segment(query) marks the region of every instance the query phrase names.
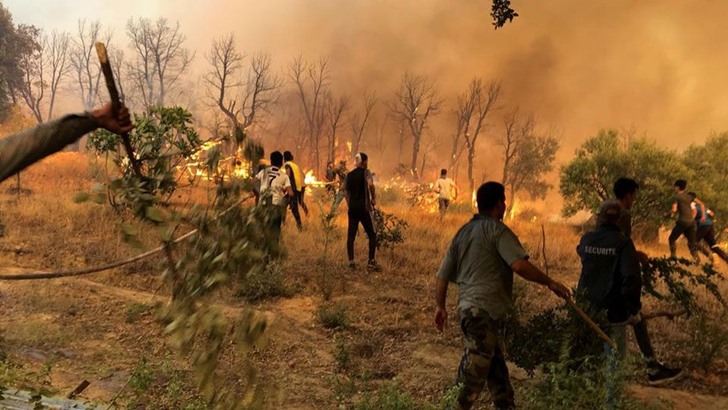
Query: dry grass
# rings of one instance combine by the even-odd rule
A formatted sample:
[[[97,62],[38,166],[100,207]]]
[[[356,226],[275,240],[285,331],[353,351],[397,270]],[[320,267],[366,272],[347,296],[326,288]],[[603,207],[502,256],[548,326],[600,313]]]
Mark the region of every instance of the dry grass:
[[[308,199],[312,214],[306,219],[304,232],[297,232],[291,218],[284,228],[284,244],[287,252],[282,271],[293,297],[268,299],[255,304],[270,318],[269,343],[250,354],[262,381],[272,388],[268,402],[270,408],[335,408],[339,403],[348,406],[359,400],[363,379],[370,390],[393,380],[419,402],[437,402],[454,377],[462,346],[455,314],[442,336],[431,327],[433,278],[449,241],[460,226],[472,216],[467,213],[450,213],[445,220],[405,205],[387,204],[385,210],[409,221],[405,243],[377,254],[384,271],[377,273],[346,269],[345,215],[337,216],[329,255],[322,259],[324,231],[314,199]],[[159,262],[152,260],[122,269],[78,279],[0,284],[0,307],[5,312],[2,323],[11,357],[24,364],[24,371],[37,371],[41,365],[22,352],[29,347],[43,352],[46,357],[60,357],[55,364],[54,386],[65,392],[86,377],[93,383],[86,395],[103,400],[114,395],[143,356],[148,358],[151,369],[173,368],[189,380],[187,362],[172,356],[155,315],[145,310],[143,315],[130,307],[152,305],[158,300],[149,295],[161,285]],[[40,163],[23,174],[21,182],[33,194],[18,198],[4,192],[15,183],[9,180],[0,185],[0,219],[8,227],[0,245],[0,266],[57,269],[95,265],[125,258],[138,252],[121,242],[117,216],[106,206],[72,203],[75,192],[89,189],[88,160],[76,154],[62,154]],[[546,247],[550,274],[575,287],[580,265],[575,250],[580,234],[574,227],[546,222]],[[658,357],[671,364],[696,365],[687,345],[692,339],[688,330],[697,328],[694,320],[655,319],[650,325]],[[720,351],[707,372],[691,367],[690,378],[675,387],[725,395],[728,352]],[[319,306],[323,305],[322,280],[331,286],[331,304],[346,306],[346,326],[328,330],[315,317]],[[515,222],[511,224],[537,265],[543,266],[541,222]],[[518,290],[524,293],[528,313],[559,303],[547,290],[519,281]],[[237,384],[240,359],[230,350],[224,359],[223,377]],[[232,290],[216,295],[216,301],[233,313],[245,304]],[[366,263],[366,236],[361,232],[355,245],[360,267]],[[207,200],[199,191],[181,191],[178,201]],[[517,389],[527,389],[530,382],[515,369],[513,373]],[[667,245],[640,246],[654,255],[667,253]],[[337,396],[334,379],[356,386]],[[451,290],[448,303],[452,313],[458,292]],[[155,245],[153,231],[142,239],[150,246]],[[646,300],[646,309],[659,307],[657,302]],[[710,305],[709,310],[717,319],[718,308]],[[726,331],[724,323],[712,320]],[[346,367],[339,364],[346,355]],[[158,294],[168,294],[163,286]],[[699,297],[707,304],[707,294]]]

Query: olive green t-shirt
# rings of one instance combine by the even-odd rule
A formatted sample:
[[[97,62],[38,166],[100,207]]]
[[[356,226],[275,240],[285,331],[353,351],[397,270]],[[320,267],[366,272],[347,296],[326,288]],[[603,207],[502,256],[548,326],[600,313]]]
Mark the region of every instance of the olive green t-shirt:
[[[437,278],[458,284],[459,290],[458,309],[474,307],[484,310],[495,320],[503,319],[512,309],[513,272],[510,266],[518,260],[529,258],[517,237],[502,221],[481,215],[475,215],[472,220],[465,224],[457,233],[448,249],[437,274]]]
[[[693,215],[691,205],[692,199],[685,191],[675,194],[675,202],[677,203],[678,215],[678,221],[685,222],[693,222]]]

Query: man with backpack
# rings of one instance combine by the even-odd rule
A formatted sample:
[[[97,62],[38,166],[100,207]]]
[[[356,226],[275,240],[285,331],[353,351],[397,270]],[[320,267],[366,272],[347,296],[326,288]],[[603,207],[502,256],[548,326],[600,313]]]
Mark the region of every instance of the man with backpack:
[[[268,236],[273,246],[277,246],[280,240],[282,221],[286,210],[287,198],[293,197],[294,193],[291,186],[289,176],[279,171],[283,164],[283,155],[278,151],[273,151],[270,156],[271,165],[260,171],[256,176],[260,183],[260,204],[267,207],[267,209],[270,213]]]

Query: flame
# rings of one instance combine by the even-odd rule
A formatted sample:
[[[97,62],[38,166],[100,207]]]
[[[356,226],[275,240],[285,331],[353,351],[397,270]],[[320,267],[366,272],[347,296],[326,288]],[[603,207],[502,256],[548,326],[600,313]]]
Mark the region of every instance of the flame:
[[[181,171],[189,174],[190,178],[201,177],[207,180],[221,179],[226,180],[231,177],[243,179],[251,177],[250,170],[253,168],[251,162],[244,159],[243,158],[241,149],[234,155],[220,159],[217,168],[210,173],[206,170],[205,162],[208,151],[220,145],[221,141],[206,141],[200,147],[200,149],[193,153],[185,164],[177,167]]]
[[[516,201],[514,199],[514,201],[510,208],[508,216],[509,220],[514,220],[516,216],[520,213],[520,204]]]
[[[313,172],[313,170],[310,170],[305,173],[304,182],[305,186],[322,187],[326,185],[326,183],[322,181],[319,181],[315,176]]]
[[[351,153],[353,148],[353,145],[351,141],[347,141],[346,144],[348,152]]]

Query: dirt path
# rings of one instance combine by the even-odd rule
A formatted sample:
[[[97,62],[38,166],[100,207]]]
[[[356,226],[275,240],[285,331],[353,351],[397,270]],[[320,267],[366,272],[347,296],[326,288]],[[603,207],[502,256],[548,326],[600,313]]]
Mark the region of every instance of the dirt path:
[[[723,410],[728,409],[728,398],[725,397],[699,394],[680,390],[642,386],[630,386],[630,390],[634,393],[636,397],[650,403],[658,404],[667,403],[672,410]]]

